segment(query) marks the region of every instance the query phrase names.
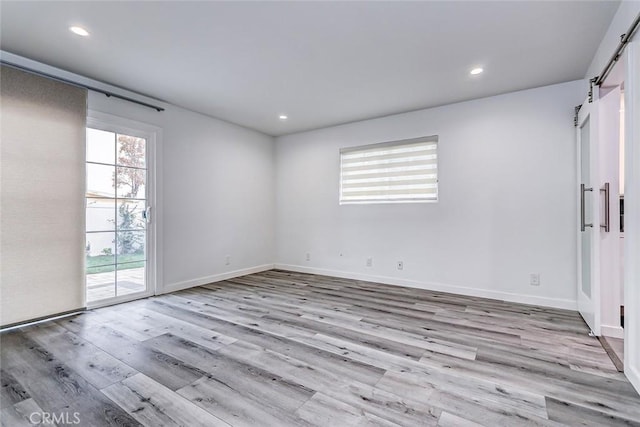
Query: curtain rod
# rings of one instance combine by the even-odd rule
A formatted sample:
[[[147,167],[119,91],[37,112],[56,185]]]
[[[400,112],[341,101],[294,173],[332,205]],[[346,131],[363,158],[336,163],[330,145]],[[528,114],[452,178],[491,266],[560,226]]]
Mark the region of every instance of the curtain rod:
[[[619,44],[615,52],[606,65],[600,75],[595,77],[591,80],[596,86],[601,86],[608,76],[612,70],[614,66],[619,59],[622,52],[631,39],[640,24],[640,14],[638,14],[633,22],[627,32],[621,35]]]
[[[101,93],[109,97],[113,97],[156,110],[159,112],[166,110],[161,107],[140,101],[108,91],[84,84],[53,75],[3,60],[0,60],[0,64],[16,69],[64,83],[96,92]]]

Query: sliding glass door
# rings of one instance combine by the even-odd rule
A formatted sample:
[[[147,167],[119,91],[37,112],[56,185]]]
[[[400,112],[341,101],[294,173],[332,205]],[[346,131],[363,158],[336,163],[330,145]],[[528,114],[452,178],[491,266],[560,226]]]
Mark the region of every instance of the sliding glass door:
[[[148,195],[149,173],[148,139],[134,132],[121,132],[108,126],[88,127],[86,138],[86,294],[87,306],[93,306],[146,296],[153,292],[148,282],[150,237],[151,205]]]

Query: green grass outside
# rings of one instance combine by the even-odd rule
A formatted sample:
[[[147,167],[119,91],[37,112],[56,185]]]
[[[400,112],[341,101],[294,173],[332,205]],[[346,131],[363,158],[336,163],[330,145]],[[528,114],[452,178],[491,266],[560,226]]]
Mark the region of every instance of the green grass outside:
[[[101,273],[114,271],[116,266],[112,264],[115,263],[115,256],[101,255],[99,256],[90,256],[86,257],[86,274],[92,274]],[[118,255],[118,270],[123,270],[144,267],[145,261],[140,259],[144,259],[144,255],[139,254]],[[106,264],[110,264],[112,265],[104,265]]]

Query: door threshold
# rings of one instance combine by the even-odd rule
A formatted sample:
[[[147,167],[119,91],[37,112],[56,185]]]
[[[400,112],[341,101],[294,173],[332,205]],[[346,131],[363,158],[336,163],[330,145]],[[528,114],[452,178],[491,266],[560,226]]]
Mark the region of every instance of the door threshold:
[[[613,363],[616,368],[619,372],[624,372],[624,342],[622,339],[609,337],[600,336],[598,338],[603,348]]]
[[[87,303],[87,309],[90,310],[133,301],[150,297],[155,293],[147,291],[142,293],[136,293],[115,297],[109,298]]]

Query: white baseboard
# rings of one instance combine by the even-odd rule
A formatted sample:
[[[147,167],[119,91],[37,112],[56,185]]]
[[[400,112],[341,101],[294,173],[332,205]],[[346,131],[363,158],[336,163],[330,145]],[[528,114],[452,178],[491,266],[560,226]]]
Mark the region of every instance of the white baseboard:
[[[246,275],[269,270],[274,268],[274,264],[266,264],[218,274],[194,279],[170,284],[166,285],[160,294],[164,294],[211,283]]]
[[[551,298],[528,295],[515,294],[506,292],[472,288],[438,283],[417,281],[399,278],[382,276],[374,276],[357,273],[285,264],[275,264],[274,268],[291,271],[305,273],[324,275],[357,280],[361,280],[428,290],[445,292],[463,295],[494,299],[511,302],[577,311],[577,303],[575,300]]]
[[[265,264],[262,265],[194,279],[166,285],[160,293],[168,293],[237,277],[269,270],[274,268],[304,273],[315,274],[367,281],[414,288],[452,293],[456,294],[501,300],[506,301],[562,309],[577,310],[576,301],[565,299],[559,299],[527,295],[523,295],[499,291],[472,288],[431,282],[424,282],[392,277],[367,275],[358,273],[286,264]]]
[[[624,339],[624,330],[622,327],[618,326],[601,325],[601,335],[608,337]]]
[[[640,394],[640,372],[632,366],[629,366],[626,360],[624,365],[625,367],[624,373],[638,393]]]

